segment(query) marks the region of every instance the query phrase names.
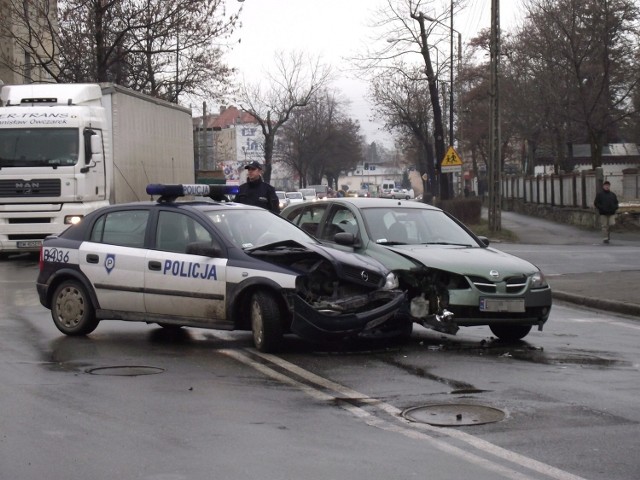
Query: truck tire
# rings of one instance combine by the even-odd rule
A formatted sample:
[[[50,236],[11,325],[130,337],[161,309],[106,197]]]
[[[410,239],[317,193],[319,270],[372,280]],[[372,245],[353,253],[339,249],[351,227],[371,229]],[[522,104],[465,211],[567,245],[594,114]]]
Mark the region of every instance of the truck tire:
[[[280,310],[277,303],[272,295],[262,291],[258,291],[252,295],[250,303],[250,314],[252,333],[255,347],[258,350],[265,353],[275,352],[281,347],[283,338],[283,330],[280,317]]]
[[[493,333],[497,337],[502,340],[511,341],[519,340],[523,338],[531,331],[532,327],[531,325],[491,325],[490,328]]]
[[[98,325],[99,321],[96,317],[94,308],[85,287],[78,280],[67,280],[60,284],[56,289],[52,298],[51,313],[54,323],[59,330],[63,333],[70,336],[79,336],[86,335],[94,331]]]

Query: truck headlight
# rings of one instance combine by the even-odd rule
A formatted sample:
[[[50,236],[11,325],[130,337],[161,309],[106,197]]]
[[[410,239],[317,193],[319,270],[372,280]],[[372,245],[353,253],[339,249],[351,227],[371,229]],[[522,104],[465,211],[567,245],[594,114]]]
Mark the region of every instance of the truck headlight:
[[[382,288],[386,290],[390,290],[397,289],[399,286],[399,282],[397,276],[392,272],[386,275],[386,281],[384,287]]]
[[[64,219],[64,224],[69,225],[74,225],[78,223],[82,220],[83,216],[81,215],[66,215]]]

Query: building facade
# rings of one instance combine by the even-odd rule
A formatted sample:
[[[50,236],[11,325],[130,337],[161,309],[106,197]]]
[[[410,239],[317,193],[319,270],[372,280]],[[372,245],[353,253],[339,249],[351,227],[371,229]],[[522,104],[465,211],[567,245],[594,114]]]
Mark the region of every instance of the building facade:
[[[40,58],[48,58],[53,50],[53,43],[50,28],[56,28],[57,22],[55,16],[57,9],[57,0],[50,0],[43,10],[40,2],[27,2],[16,0],[0,0],[0,84],[20,84],[36,82],[51,82],[52,78],[40,65]],[[39,38],[36,43],[28,41],[34,37]],[[53,18],[46,19],[44,15],[49,15]]]
[[[240,184],[246,180],[246,172],[244,166],[253,160],[264,164],[264,136],[260,126],[253,116],[233,106],[225,106],[220,108],[218,112],[194,119],[194,155],[196,163],[196,171],[214,171],[229,184]],[[276,137],[276,143],[272,160],[272,169],[270,183],[278,189],[287,190],[294,190],[297,185],[296,180],[289,169],[283,161],[282,151]]]

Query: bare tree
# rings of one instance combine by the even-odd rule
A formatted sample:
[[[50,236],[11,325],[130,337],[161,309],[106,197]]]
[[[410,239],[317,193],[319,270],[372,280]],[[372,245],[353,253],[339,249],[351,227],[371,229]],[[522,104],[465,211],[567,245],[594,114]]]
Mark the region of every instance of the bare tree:
[[[440,44],[445,43],[449,37],[435,34],[435,28],[441,32],[446,19],[459,7],[459,1],[447,2],[447,6],[432,0],[387,0],[387,6],[376,14],[374,26],[377,34],[387,40],[387,45],[367,52],[357,59],[360,68],[371,73],[372,78],[378,76],[381,70],[389,69],[393,70],[397,69],[397,59],[402,58],[411,59],[403,63],[409,65],[419,59],[422,65],[422,78],[426,79],[426,88],[429,94],[432,120],[433,139],[437,163],[435,167],[437,184],[434,189],[436,195],[440,194],[442,198],[449,198],[448,182],[440,182],[440,162],[445,156],[445,136],[442,103],[439,92],[439,83],[443,79],[438,77],[437,64],[434,69],[433,54]],[[425,13],[426,10],[433,12],[436,8],[445,13],[434,18]]]
[[[289,122],[282,127],[282,140],[290,147],[284,159],[299,175],[301,187],[311,184],[320,184],[325,176],[330,186],[335,185],[339,175],[353,168],[362,161],[362,137],[359,123],[349,118],[343,113],[340,102],[335,94],[327,91],[322,91],[315,95],[306,106],[295,110]]]
[[[371,95],[375,103],[375,110],[378,117],[384,119],[386,129],[398,131],[404,138],[403,142],[406,148],[415,151],[415,159],[420,171],[427,174],[427,179],[423,181],[424,193],[424,201],[429,202],[435,193],[436,164],[437,160],[434,156],[433,133],[433,118],[431,114],[430,95],[425,85],[428,81],[421,75],[418,67],[411,68],[402,64],[397,63],[395,71],[388,71],[372,81]]]
[[[331,74],[330,69],[320,63],[319,59],[314,59],[300,52],[279,52],[274,59],[274,71],[266,71],[264,80],[251,83],[245,82],[241,85],[238,102],[241,109],[254,117],[261,128],[264,138],[264,177],[266,181],[270,181],[276,133],[291,117],[293,111],[298,108],[306,106],[315,94],[327,84]]]
[[[520,31],[520,54],[528,59],[530,80],[544,86],[541,94],[551,122],[546,125],[547,134],[556,145],[556,150],[563,152],[566,144],[575,138],[575,131],[579,126],[583,137],[591,146],[592,168],[601,167],[603,144],[619,137],[618,128],[623,121],[637,113],[633,103],[633,96],[640,86],[640,69],[638,62],[640,51],[640,12],[637,1],[631,0],[529,0],[525,7],[528,12],[527,20]]]
[[[110,81],[175,102],[181,93],[204,97],[218,96],[228,84],[232,71],[223,62],[221,48],[234,30],[239,12],[227,16],[224,0],[60,0],[5,0],[8,14],[0,17],[0,33],[10,38],[55,82],[101,82]],[[23,72],[22,66],[15,59],[3,56],[0,61],[15,72]]]

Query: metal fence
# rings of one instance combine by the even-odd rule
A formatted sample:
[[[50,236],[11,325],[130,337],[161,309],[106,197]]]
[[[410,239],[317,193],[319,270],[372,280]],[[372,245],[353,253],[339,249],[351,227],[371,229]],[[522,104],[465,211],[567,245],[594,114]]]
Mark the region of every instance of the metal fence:
[[[554,206],[580,208],[592,208],[594,199],[597,192],[597,179],[594,171],[584,171],[570,174],[529,176],[509,175],[503,177],[502,188],[502,196],[506,199],[520,200],[526,203]],[[640,197],[640,173],[622,173],[618,174],[607,175],[604,179],[611,183],[611,189],[618,197],[620,201],[637,201]]]

